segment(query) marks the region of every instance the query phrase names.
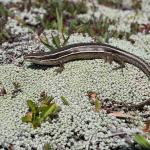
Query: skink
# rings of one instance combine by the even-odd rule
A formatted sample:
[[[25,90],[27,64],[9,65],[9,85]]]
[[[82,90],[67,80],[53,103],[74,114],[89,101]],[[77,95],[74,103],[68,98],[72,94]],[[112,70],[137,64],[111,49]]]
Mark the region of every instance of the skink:
[[[113,61],[118,63],[121,67],[125,67],[125,63],[128,63],[133,65],[137,67],[145,73],[149,80],[150,80],[150,66],[146,61],[139,57],[133,54],[115,47],[106,44],[90,43],[77,43],[79,44],[74,44],[63,47],[58,49],[57,51],[53,52],[36,53],[32,53],[25,55],[24,59],[33,63],[43,65],[49,65],[53,66],[65,63],[71,61],[75,60],[94,59],[103,59],[111,64],[112,62]]]

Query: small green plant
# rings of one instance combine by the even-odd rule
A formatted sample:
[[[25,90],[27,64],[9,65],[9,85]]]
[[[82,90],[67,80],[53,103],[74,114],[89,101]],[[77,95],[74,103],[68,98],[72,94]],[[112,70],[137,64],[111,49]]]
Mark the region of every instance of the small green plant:
[[[10,31],[5,29],[5,24],[7,23],[8,17],[10,14],[8,10],[2,5],[0,5],[0,44],[4,42],[10,38]]]
[[[66,45],[68,41],[70,36],[67,36],[67,38],[65,37],[64,32],[63,17],[62,12],[59,12],[57,8],[56,10],[57,24],[57,28],[60,34],[61,35],[58,34],[55,36],[54,37],[52,33],[52,41],[54,45],[58,48],[62,46],[65,46]],[[63,39],[63,43],[61,43],[61,37]]]
[[[132,8],[137,11],[137,10],[141,10],[142,6],[142,0],[132,0]]]
[[[108,38],[111,38],[114,34],[112,31],[110,34],[109,27],[111,25],[115,25],[117,22],[114,20],[109,19],[108,17],[104,17],[102,14],[97,20],[93,14],[93,17],[88,22],[84,22],[81,20],[77,21],[79,22],[75,22],[76,24],[76,26],[71,26],[73,27],[72,31],[75,31],[83,33],[87,33],[91,36],[95,38],[97,42],[103,42],[108,41]]]
[[[69,107],[69,102],[67,100],[64,96],[62,96],[60,97],[64,105],[68,105]]]
[[[49,49],[53,51],[57,49],[66,45],[69,38],[69,35],[67,38],[63,35],[65,34],[62,34],[63,39],[63,43],[61,43],[61,39],[60,35],[57,34],[55,37],[52,33],[51,35],[52,37],[52,41],[53,45],[49,43],[49,42],[46,36],[44,36],[44,38],[39,37],[40,40],[43,45],[44,45]]]
[[[133,138],[135,142],[139,144],[141,147],[142,148],[144,149],[142,150],[150,150],[150,142],[148,142],[146,138],[144,136],[137,134],[135,134]]]
[[[43,6],[47,13],[46,12],[43,18],[38,17],[37,19],[39,20],[40,24],[40,28],[33,28],[39,33],[43,33],[41,32],[45,29],[58,29],[57,16],[56,9],[60,15],[61,13],[63,17],[63,26],[65,26],[64,31],[64,33],[71,33],[67,30],[71,29],[69,27],[70,23],[69,22],[74,19],[76,19],[77,14],[78,14],[86,13],[87,11],[86,0],[77,1],[63,0],[36,0],[33,4],[38,6],[39,7]]]
[[[72,1],[72,2],[65,0],[64,3],[64,7],[67,12],[70,13],[71,16],[74,16],[78,14],[83,14],[87,12],[86,0],[79,1],[75,2]]]
[[[52,45],[49,43],[47,38],[46,37],[45,35],[45,40],[44,40],[41,38],[39,38],[42,43],[43,44],[48,48],[51,50],[54,50],[58,48],[62,47],[66,45],[68,41],[70,36],[65,37],[64,32],[63,17],[62,13],[57,10],[59,9],[56,9],[57,23],[57,28],[59,32],[58,34],[54,36],[55,35],[51,34],[52,38],[52,41],[53,45]],[[63,40],[62,44],[61,42],[61,37]]]
[[[52,102],[54,98],[53,96],[48,96],[47,93],[46,94],[44,90],[42,93],[41,91],[40,98],[38,101],[40,102],[41,106],[45,106],[50,105],[51,101]]]
[[[53,51],[53,50],[57,49],[52,45],[50,44],[46,36],[42,37],[43,38],[39,37],[40,42],[44,45],[49,49]]]
[[[101,102],[97,96],[97,93],[93,91],[89,91],[88,90],[87,95],[89,98],[91,104],[95,106],[94,107],[93,109],[95,112],[99,112],[101,108]]]
[[[35,128],[40,127],[41,123],[49,118],[53,119],[58,113],[60,109],[60,108],[56,103],[52,101],[53,99],[53,97],[52,96],[48,96],[45,94],[46,95],[42,96],[41,95],[40,102],[39,104],[34,103],[32,100],[28,100],[27,102],[28,108],[29,106],[29,111],[27,112],[25,116],[22,117],[22,122],[31,123],[33,128]]]
[[[3,5],[0,5],[0,17],[2,17],[6,19],[6,21],[10,13],[9,12]]]

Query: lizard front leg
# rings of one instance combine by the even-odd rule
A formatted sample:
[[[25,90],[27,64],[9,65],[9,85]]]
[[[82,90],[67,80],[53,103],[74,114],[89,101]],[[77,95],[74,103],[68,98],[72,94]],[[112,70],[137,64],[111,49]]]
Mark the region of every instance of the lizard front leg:
[[[57,74],[62,72],[65,68],[64,69],[64,65],[62,61],[59,61],[59,65],[58,63],[59,68],[55,69],[55,71]]]

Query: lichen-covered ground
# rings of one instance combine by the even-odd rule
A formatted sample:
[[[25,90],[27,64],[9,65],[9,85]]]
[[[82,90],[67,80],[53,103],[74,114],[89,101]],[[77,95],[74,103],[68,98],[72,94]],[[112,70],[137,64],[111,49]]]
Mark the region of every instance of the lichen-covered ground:
[[[0,149],[8,148],[11,145],[14,150],[25,150],[35,149],[42,150],[44,144],[49,143],[57,150],[127,150],[135,148],[140,149],[132,140],[132,135],[137,132],[142,132],[143,124],[143,116],[149,115],[150,108],[148,105],[146,111],[134,111],[129,113],[134,117],[131,119],[120,119],[110,115],[106,111],[94,112],[87,96],[87,91],[95,91],[100,99],[101,100],[107,99],[116,101],[136,104],[150,98],[150,83],[144,73],[132,65],[127,64],[123,71],[113,69],[118,65],[114,63],[110,65],[104,62],[104,60],[91,60],[77,61],[66,63],[64,71],[60,74],[56,74],[55,69],[58,67],[49,67],[45,69],[31,64],[27,62],[19,66],[19,64],[23,59],[22,53],[25,52],[36,51],[36,48],[47,50],[42,44],[33,39],[34,33],[32,32],[28,32],[27,28],[19,26],[17,27],[15,22],[10,19],[8,25],[16,36],[18,32],[23,32],[22,36],[18,36],[19,41],[17,41],[12,43],[4,42],[0,48],[0,57],[1,61],[0,70],[0,86],[5,87],[7,94],[0,96]],[[53,96],[56,103],[60,105],[62,109],[59,113],[59,117],[51,122],[47,121],[41,124],[41,128],[33,129],[30,124],[22,123],[21,118],[28,110],[26,100],[31,99],[37,103],[40,93],[44,91]],[[148,62],[150,62],[150,34],[139,33],[131,36],[134,41],[134,45],[129,41],[112,38],[109,39],[109,44],[123,49],[143,58]],[[103,15],[115,18],[119,18],[122,23],[118,24],[123,31],[122,26],[129,23],[134,15],[138,22],[150,23],[148,20],[150,12],[147,1],[143,0],[142,3],[142,9],[139,14],[135,15],[134,12],[109,8],[105,6],[99,6],[100,11],[97,10],[96,14],[99,15],[103,12]],[[67,44],[82,42],[90,42],[94,41],[91,36],[79,34],[72,34]],[[14,98],[12,95],[14,89],[13,82],[18,82],[21,86],[21,90]],[[68,100],[70,105],[68,106],[63,105],[60,96],[64,96]],[[110,136],[121,132],[126,132],[126,134],[121,136]],[[45,31],[48,37],[49,37],[51,30]],[[85,17],[89,15],[88,13],[85,15],[81,15],[78,17]],[[131,30],[126,25],[125,29]],[[13,59],[11,54],[13,54]]]

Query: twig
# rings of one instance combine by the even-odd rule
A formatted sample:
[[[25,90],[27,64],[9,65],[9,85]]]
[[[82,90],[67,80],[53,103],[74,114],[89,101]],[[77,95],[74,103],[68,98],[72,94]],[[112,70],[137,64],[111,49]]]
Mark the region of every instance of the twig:
[[[139,110],[143,109],[144,106],[149,105],[150,105],[150,99],[147,100],[138,104],[127,106],[127,107],[129,110],[134,109],[138,109]]]
[[[85,150],[89,150],[91,142],[92,139],[97,132],[99,130],[96,130],[90,137],[88,141],[88,143],[85,149]]]
[[[106,137],[103,138],[108,138],[116,136],[127,135],[127,132],[117,132],[119,133],[115,133],[110,135]],[[97,131],[93,133],[90,137],[87,145],[85,149],[85,150],[89,150],[91,142],[91,141],[93,137]],[[99,142],[98,140],[97,142]]]
[[[104,138],[107,138],[117,136],[123,135],[127,135],[127,132],[117,132],[119,133],[115,133],[110,135]]]
[[[111,108],[110,112],[111,111],[113,110],[111,109],[116,110],[118,108],[125,108],[123,109],[127,111],[134,110],[141,110],[145,107],[143,106],[150,105],[150,99],[147,99],[149,100],[145,100],[144,102],[141,102],[137,104],[133,104],[123,103],[119,105],[112,107]],[[104,109],[106,109],[105,107]],[[117,102],[116,103],[117,105]]]

